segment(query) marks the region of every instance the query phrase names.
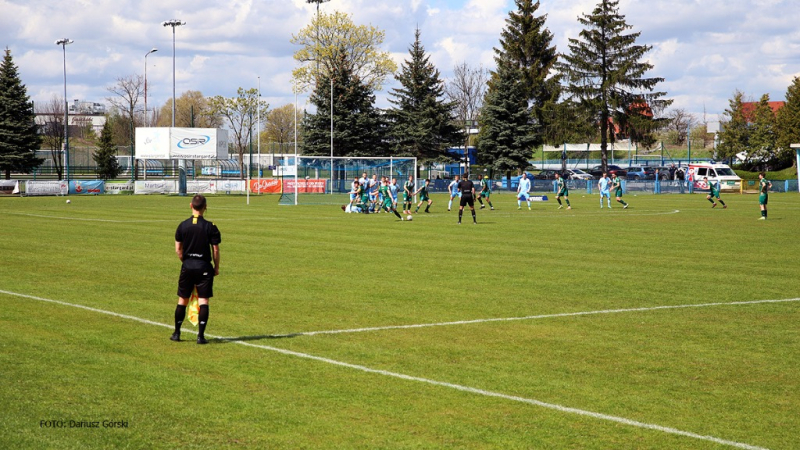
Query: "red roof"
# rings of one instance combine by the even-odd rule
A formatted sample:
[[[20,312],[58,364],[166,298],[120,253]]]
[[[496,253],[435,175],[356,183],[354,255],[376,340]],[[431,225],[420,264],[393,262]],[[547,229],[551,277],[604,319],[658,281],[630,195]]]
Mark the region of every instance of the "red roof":
[[[742,102],[742,111],[744,116],[747,121],[752,123],[754,120],[754,114],[756,109],[760,102]],[[768,103],[773,112],[773,114],[777,114],[778,110],[785,106],[786,101],[773,101]]]

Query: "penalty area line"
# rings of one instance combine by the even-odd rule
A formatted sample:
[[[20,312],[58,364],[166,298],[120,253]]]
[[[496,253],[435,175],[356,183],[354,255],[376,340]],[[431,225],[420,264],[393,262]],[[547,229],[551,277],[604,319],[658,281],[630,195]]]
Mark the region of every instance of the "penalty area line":
[[[242,341],[228,340],[228,342],[319,362],[367,373],[386,376],[407,381],[417,382],[483,396],[497,398],[527,404],[561,412],[620,424],[633,427],[661,432],[748,450],[767,450],[766,448],[707,435],[703,435],[678,429],[590,411],[492,391],[389,371],[378,369],[285,349]],[[72,307],[156,326],[169,328],[173,326],[138,317],[71,303],[3,290],[0,290],[1,294]],[[214,339],[226,339],[218,336],[206,335]],[[186,331],[196,334],[191,329]]]
[[[695,304],[683,305],[668,305],[660,306],[603,310],[535,315],[517,317],[491,318],[432,323],[382,326],[335,330],[327,330],[292,333],[291,336],[310,336],[326,334],[338,334],[368,332],[401,329],[407,329],[474,324],[497,322],[504,322],[566,317],[582,316],[636,312],[642,312],[688,308],[699,308],[721,306],[750,305],[772,303],[799,302],[800,298],[793,298],[789,299],[762,300]]]

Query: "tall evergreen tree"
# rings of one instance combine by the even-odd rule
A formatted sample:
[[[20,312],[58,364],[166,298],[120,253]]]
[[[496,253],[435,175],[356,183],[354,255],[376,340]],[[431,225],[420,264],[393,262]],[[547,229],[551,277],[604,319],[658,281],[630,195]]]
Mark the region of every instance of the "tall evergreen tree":
[[[500,39],[500,48],[494,48],[496,61],[504,60],[521,71],[523,95],[527,100],[532,116],[533,132],[536,138],[533,145],[541,145],[546,139],[546,130],[552,118],[548,111],[552,109],[560,94],[560,87],[557,73],[553,73],[558,56],[555,45],[552,45],[553,35],[545,26],[547,15],[535,16],[541,2],[529,0],[514,0],[518,10],[510,12]],[[496,71],[493,75],[493,80],[497,78]]]
[[[780,168],[798,164],[795,157],[795,152],[790,145],[800,143],[800,77],[795,77],[786,92],[786,104],[777,112],[777,127],[778,133],[777,144],[779,149],[778,156],[776,163]]]
[[[590,15],[585,14],[577,20],[585,27],[579,34],[580,39],[569,38],[570,53],[557,65],[568,83],[565,87],[566,94],[594,115],[599,124],[600,131],[602,164],[605,170],[608,162],[608,143],[615,140],[613,126],[626,131],[634,121],[639,133],[643,132],[648,123],[655,127],[657,122],[647,122],[646,111],[662,111],[673,101],[662,98],[666,93],[652,91],[663,78],[646,78],[645,73],[654,68],[653,64],[643,61],[644,55],[653,47],[635,44],[641,32],[625,34],[632,27],[625,22],[625,17],[619,13],[618,0],[601,0]]]
[[[724,111],[722,123],[722,130],[719,134],[719,144],[717,148],[717,157],[724,159],[734,158],[738,154],[744,152],[745,154],[749,151],[750,145],[750,133],[748,121],[744,114],[743,101],[744,94],[738,90],[734,92],[734,97],[729,100],[729,108]]]
[[[96,172],[99,177],[105,180],[114,179],[120,174],[122,170],[116,157],[117,148],[114,143],[114,139],[111,120],[106,120],[101,132],[98,142],[98,150],[91,156],[97,165]]]
[[[462,130],[453,123],[455,115],[455,103],[444,100],[445,88],[439,72],[430,61],[420,41],[420,30],[416,29],[414,43],[409,49],[411,59],[404,62],[396,78],[401,84],[400,88],[391,90],[389,102],[396,106],[387,112],[390,123],[390,133],[394,153],[398,155],[408,155],[416,157],[423,162],[453,159],[448,150],[451,146],[458,145],[462,139]]]
[[[750,128],[750,144],[748,153],[748,158],[761,165],[772,163],[776,156],[777,144],[777,123],[775,114],[770,105],[770,99],[768,94],[763,94],[753,113],[753,122]]]
[[[340,57],[333,73],[333,156],[386,156],[385,136],[386,132],[385,120],[374,106],[375,96],[371,89],[354,74],[351,66],[344,57]],[[316,112],[312,114],[308,113],[304,115],[302,123],[302,151],[304,155],[331,155],[331,81],[327,75],[321,75],[309,101],[316,106]]]
[[[511,170],[523,170],[529,166],[529,161],[532,155],[532,147],[536,140],[530,118],[530,112],[520,69],[500,59],[493,86],[487,94],[479,121],[481,129],[478,142],[478,153],[479,163],[489,165],[495,170],[506,174],[510,181]]]
[[[20,80],[16,65],[14,64],[10,49],[6,48],[3,61],[0,65],[0,170],[5,171],[5,179],[10,179],[12,171],[27,173],[40,165],[44,160],[35,156],[35,151],[41,147],[41,137],[38,133],[35,117],[34,107],[27,93],[26,87]]]

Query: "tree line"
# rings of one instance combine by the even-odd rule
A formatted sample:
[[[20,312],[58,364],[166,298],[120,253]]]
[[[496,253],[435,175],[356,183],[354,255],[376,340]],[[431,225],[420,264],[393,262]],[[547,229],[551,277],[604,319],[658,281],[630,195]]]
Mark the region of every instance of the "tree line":
[[[373,26],[355,25],[349,15],[339,12],[318,15],[290,41],[301,48],[293,55],[299,66],[293,72],[296,92],[310,90],[311,111],[297,111],[291,103],[271,110],[260,98],[258,90],[240,88],[234,97],[204,97],[200,91],[187,91],[176,99],[176,127],[225,127],[231,131],[233,151],[239,155],[240,169],[244,175],[244,159],[255,125],[263,125],[263,140],[282,144],[293,142],[297,127],[301,154],[333,156],[414,156],[424,164],[455,161],[467,154],[451,153],[450,148],[476,146],[480,166],[509,177],[529,167],[533,149],[545,144],[558,145],[567,142],[601,142],[602,165],[607,165],[609,143],[629,139],[642,147],[652,147],[665,132],[679,144],[687,139],[697,119],[681,109],[666,111],[672,102],[657,86],[665,79],[647,75],[655,68],[644,58],[652,47],[636,43],[642,33],[634,32],[619,10],[618,0],[600,0],[591,12],[577,18],[583,28],[562,53],[556,48],[544,14],[538,14],[540,1],[515,0],[516,9],[510,12],[495,51],[495,69],[490,71],[465,62],[454,67],[452,79],[445,81],[426,53],[419,28],[399,70],[387,52],[380,50],[386,34]],[[717,156],[724,159],[744,154],[748,162],[776,167],[794,163],[787,145],[800,139],[800,82],[796,78],[788,92],[786,105],[776,115],[765,95],[751,111],[744,107],[743,94],[736,91],[724,118]],[[42,163],[29,150],[48,147],[55,166],[60,171],[60,150],[63,143],[63,100],[56,97],[36,108],[51,121],[30,136],[33,109],[7,50],[0,72],[0,170],[26,172]],[[135,75],[119,78],[108,90],[111,107],[101,138],[107,147],[132,145],[136,126],[170,126],[172,122],[172,99],[153,111],[142,110],[143,78]],[[390,109],[375,107],[375,91],[380,89],[391,75],[400,86],[389,91]]]

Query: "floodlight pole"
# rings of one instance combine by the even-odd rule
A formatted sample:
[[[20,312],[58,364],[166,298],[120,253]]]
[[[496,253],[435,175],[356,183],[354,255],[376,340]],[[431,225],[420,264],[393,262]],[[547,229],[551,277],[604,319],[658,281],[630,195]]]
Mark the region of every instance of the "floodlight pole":
[[[258,181],[260,190],[261,170],[261,159],[260,138],[261,130],[260,126],[261,122],[260,117],[260,104],[261,100],[260,85],[260,76],[258,76],[258,83],[257,114],[257,151],[258,155],[257,164],[258,169],[257,176]]]
[[[144,124],[146,128],[149,124],[148,118],[147,97],[148,97],[147,90],[147,56],[152,53],[159,51],[154,47],[149,51],[145,54],[144,59],[145,64],[144,67],[144,105],[145,113]]]
[[[186,24],[187,23],[175,19],[165,21],[161,24],[165,27],[172,27],[173,41],[173,85],[172,108],[172,127],[175,128],[176,104],[176,64],[175,60],[176,54],[176,47],[175,28]],[[184,159],[179,159],[178,163],[179,167],[179,178],[178,183],[179,191],[179,195],[184,196],[186,195],[186,163]]]
[[[68,183],[70,178],[69,169],[69,144],[68,121],[68,105],[67,92],[66,69],[66,45],[72,44],[74,41],[66,37],[55,42],[56,45],[61,45],[63,53],[64,83],[64,98],[65,102],[64,121],[64,134],[65,138],[64,145],[64,159],[65,179]]]
[[[333,124],[334,110],[333,106],[334,98],[334,80],[331,75],[330,82],[331,91],[330,120],[330,136],[331,160],[330,173],[331,183],[330,190],[331,196],[333,193],[333,169],[334,147],[334,134]]]

